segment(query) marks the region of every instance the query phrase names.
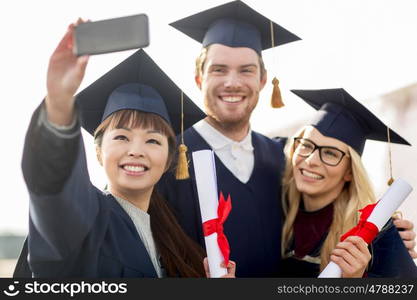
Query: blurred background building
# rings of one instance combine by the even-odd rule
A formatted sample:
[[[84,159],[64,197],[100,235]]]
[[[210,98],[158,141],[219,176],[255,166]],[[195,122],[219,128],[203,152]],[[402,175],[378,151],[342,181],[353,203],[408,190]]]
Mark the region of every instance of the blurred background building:
[[[13,235],[9,235],[3,234],[5,235],[0,235],[0,278],[11,277],[16,263],[16,259],[19,254],[24,241],[24,236]]]

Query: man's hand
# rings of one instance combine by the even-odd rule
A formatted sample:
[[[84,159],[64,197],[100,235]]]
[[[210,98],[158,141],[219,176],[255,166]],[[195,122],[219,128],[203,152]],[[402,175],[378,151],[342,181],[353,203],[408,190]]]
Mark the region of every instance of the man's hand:
[[[415,243],[416,234],[413,229],[414,228],[414,224],[410,221],[405,219],[401,219],[397,217],[398,218],[394,218],[394,224],[397,228],[402,239],[412,258],[415,259],[417,258],[417,252],[415,251],[416,241]]]

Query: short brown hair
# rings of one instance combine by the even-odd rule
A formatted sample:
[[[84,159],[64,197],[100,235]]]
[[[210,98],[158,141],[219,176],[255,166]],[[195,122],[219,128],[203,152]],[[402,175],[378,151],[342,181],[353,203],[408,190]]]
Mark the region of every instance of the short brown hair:
[[[202,48],[202,49],[199,55],[196,59],[195,66],[195,75],[198,76],[202,76],[205,62],[207,57],[208,52],[210,45],[209,46]],[[263,77],[266,72],[265,65],[262,56],[261,57],[258,53],[258,59],[260,68],[260,72],[261,78]]]

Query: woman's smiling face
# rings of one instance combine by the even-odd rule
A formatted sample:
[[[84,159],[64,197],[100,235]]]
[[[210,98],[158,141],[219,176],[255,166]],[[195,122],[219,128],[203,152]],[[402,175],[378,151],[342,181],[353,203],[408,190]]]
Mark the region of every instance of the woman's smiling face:
[[[166,169],[168,158],[168,141],[167,137],[157,130],[140,128],[114,128],[105,131],[100,149],[101,153],[101,160],[109,181],[109,185],[114,192],[119,195],[131,194],[137,191],[143,192],[153,188],[160,178]]]
[[[344,156],[338,165],[334,166],[329,166],[321,161],[319,151],[316,149],[310,156],[306,157],[298,155],[299,149],[295,149],[292,161],[295,182],[298,190],[302,193],[304,201],[307,199],[317,199],[329,203],[334,200],[341,192],[345,183],[351,180],[351,171],[350,160],[348,156]],[[319,146],[325,146],[334,147],[348,154],[348,146],[343,142],[334,138],[324,136],[315,127],[307,126],[302,137],[311,141]]]

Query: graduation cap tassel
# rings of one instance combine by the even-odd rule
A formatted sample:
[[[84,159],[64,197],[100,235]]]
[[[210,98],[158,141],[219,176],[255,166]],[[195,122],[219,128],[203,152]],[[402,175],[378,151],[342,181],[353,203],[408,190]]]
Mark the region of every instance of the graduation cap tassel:
[[[279,81],[275,76],[272,81],[273,87],[273,89],[271,99],[271,106],[274,108],[280,108],[284,106],[284,104],[282,100],[281,93],[279,86]]]
[[[188,179],[189,177],[188,162],[186,153],[188,149],[186,145],[184,143],[184,134],[183,136],[184,128],[184,122],[183,101],[183,93],[181,90],[181,144],[180,144],[178,149],[179,153],[178,156],[178,160],[176,172],[176,178],[177,180],[181,180]]]
[[[392,168],[391,151],[391,145],[390,134],[390,130],[388,126],[387,127],[387,133],[388,143],[389,159],[390,177],[390,178],[387,183],[390,186],[394,181],[392,174]]]
[[[284,106],[283,100],[282,99],[281,92],[279,86],[279,81],[275,76],[272,81],[273,87],[273,89],[271,97],[271,106],[274,108],[280,108]],[[275,47],[274,37],[273,22],[271,21],[270,20],[271,36],[272,47]]]

